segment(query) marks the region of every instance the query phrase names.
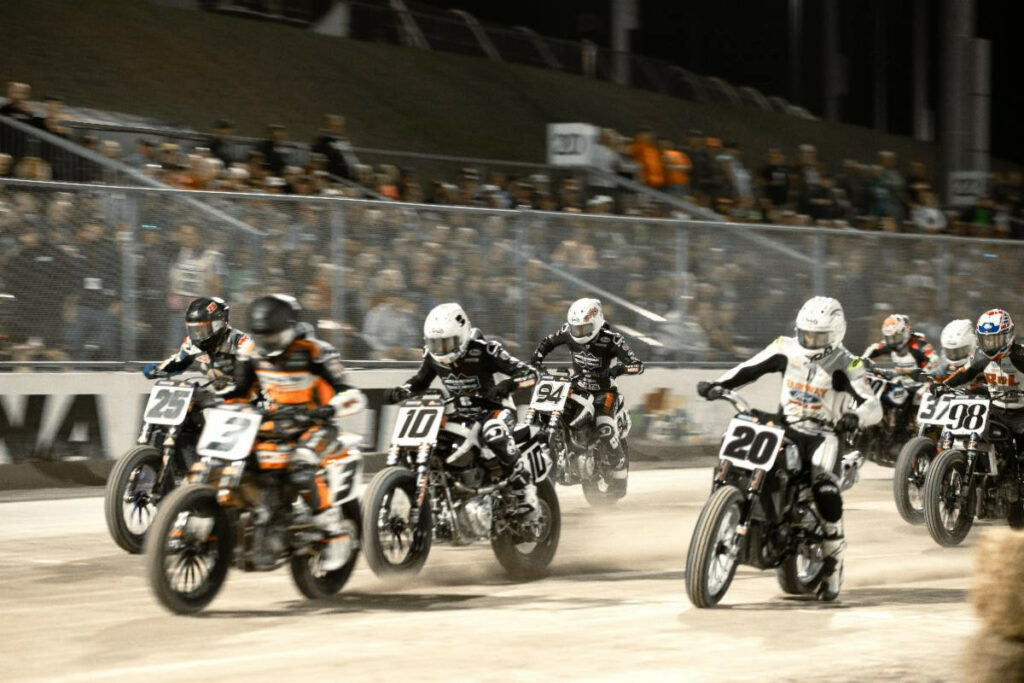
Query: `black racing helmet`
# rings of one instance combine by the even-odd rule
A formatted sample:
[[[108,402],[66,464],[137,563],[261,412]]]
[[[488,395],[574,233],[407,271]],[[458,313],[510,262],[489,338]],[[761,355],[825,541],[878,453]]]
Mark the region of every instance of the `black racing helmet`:
[[[295,298],[284,294],[273,294],[253,301],[248,310],[248,331],[252,338],[258,354],[267,357],[277,356],[287,349],[296,338],[301,306]]]
[[[229,304],[219,297],[203,297],[193,300],[188,306],[185,316],[185,324],[189,340],[196,346],[205,351],[210,351],[217,348],[227,334],[230,308]]]

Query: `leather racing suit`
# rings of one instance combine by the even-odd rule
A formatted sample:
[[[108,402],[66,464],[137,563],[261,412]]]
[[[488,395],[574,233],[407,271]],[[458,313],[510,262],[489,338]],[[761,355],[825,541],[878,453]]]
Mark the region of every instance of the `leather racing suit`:
[[[911,334],[909,341],[904,345],[897,347],[882,341],[870,344],[861,356],[869,361],[888,353],[897,373],[918,376],[923,372],[933,371],[939,363],[939,358],[934,349],[923,334],[916,333]]]
[[[974,381],[983,378],[987,386],[992,402],[993,409],[999,411],[1000,417],[1014,432],[1018,455],[1024,454],[1024,345],[1014,342],[1007,350],[993,358],[989,358],[981,349],[976,350],[971,362],[961,368],[941,383],[953,387],[968,385]]]

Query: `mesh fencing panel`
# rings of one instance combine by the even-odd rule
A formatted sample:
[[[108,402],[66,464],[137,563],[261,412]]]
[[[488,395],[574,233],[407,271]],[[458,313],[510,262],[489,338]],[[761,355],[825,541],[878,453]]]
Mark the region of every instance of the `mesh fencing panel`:
[[[857,353],[877,338],[880,321],[894,310],[910,315],[915,327],[936,340],[943,324],[956,317],[974,318],[994,305],[1019,313],[1024,305],[1024,245],[1014,242],[634,218],[618,216],[478,209],[320,198],[180,192],[58,184],[0,183],[0,357],[6,360],[153,360],[170,354],[184,337],[183,313],[191,298],[218,294],[232,303],[231,322],[243,330],[250,301],[273,291],[296,295],[316,333],[354,360],[414,360],[420,356],[422,319],[435,304],[458,300],[486,335],[503,339],[517,356],[528,357],[540,339],[560,327],[570,302],[585,295],[601,298],[608,318],[644,359],[668,361],[730,361],[749,356],[780,334],[790,334],[798,307],[809,296],[826,292],[842,301],[849,321],[846,345]]]

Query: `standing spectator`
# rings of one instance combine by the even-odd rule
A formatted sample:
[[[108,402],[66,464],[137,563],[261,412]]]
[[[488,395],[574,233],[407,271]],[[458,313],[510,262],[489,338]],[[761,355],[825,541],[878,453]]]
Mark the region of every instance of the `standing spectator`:
[[[0,178],[6,178],[11,176],[13,171],[13,159],[11,154],[4,153],[0,153]]]
[[[324,115],[323,125],[311,148],[312,152],[322,154],[326,159],[326,171],[335,176],[347,179],[353,179],[355,169],[359,162],[351,143],[344,135],[345,131],[345,118],[337,114]]]
[[[52,134],[66,138],[70,136],[70,130],[62,123],[68,119],[67,114],[63,112],[63,100],[55,96],[48,96],[43,99],[44,109],[44,114],[35,121],[38,127]]]
[[[690,159],[692,168],[691,175],[691,190],[700,195],[708,196],[713,173],[711,158],[706,143],[706,138],[700,130],[690,130],[689,135],[688,147],[683,150]]]
[[[139,245],[134,254],[137,293],[136,298],[136,313],[140,326],[138,353],[143,358],[158,358],[165,352],[164,343],[167,334],[166,289],[169,264],[165,251],[161,229],[155,225],[142,225],[139,234]]]
[[[373,350],[375,359],[412,359],[421,340],[417,333],[419,328],[418,320],[415,316],[415,304],[405,299],[398,292],[385,292],[379,299],[379,303],[368,311],[364,320],[363,337]]]
[[[790,186],[790,170],[787,164],[785,155],[778,149],[773,148],[767,153],[766,163],[761,172],[762,192],[773,208],[783,208],[788,202]]]
[[[67,330],[65,349],[73,359],[93,359],[114,360],[120,358],[120,326],[117,319],[121,306],[121,256],[115,243],[105,235],[104,227],[95,223],[89,223],[78,229],[70,267],[75,288],[68,303],[67,316],[70,326]]]
[[[692,170],[692,164],[690,158],[684,153],[676,149],[673,142],[666,138],[662,138],[658,141],[663,165],[665,169],[665,190],[676,197],[684,197],[690,188],[690,174]]]
[[[0,116],[4,116],[9,117],[26,124],[32,125],[36,123],[36,115],[30,107],[28,101],[31,93],[31,89],[29,85],[25,83],[15,82],[8,82],[7,94],[8,102],[3,105],[0,109]]]
[[[273,176],[281,176],[289,161],[291,150],[287,143],[287,129],[281,124],[272,124],[267,127],[268,137],[257,146],[257,150],[262,153],[265,164]]]
[[[136,151],[131,155],[125,159],[125,162],[137,168],[143,168],[150,164],[154,164],[158,163],[155,152],[155,144],[151,139],[141,138],[137,142]]]
[[[231,149],[232,144],[228,137],[232,135],[234,130],[234,123],[227,119],[219,119],[215,125],[214,136],[209,145],[210,154],[214,157],[221,160],[225,167],[229,167],[234,163],[235,159]]]
[[[58,348],[62,341],[62,314],[65,300],[70,293],[69,258],[40,228],[35,220],[24,220],[17,235],[17,247],[8,252],[2,263],[2,275],[7,292],[14,296],[12,304],[12,341],[20,343],[35,339],[53,349]]]
[[[167,342],[168,347],[173,348],[180,344],[182,336],[182,322],[184,313],[188,305],[193,299],[203,296],[214,296],[222,294],[222,278],[224,271],[222,256],[219,252],[203,246],[203,240],[195,226],[187,224],[181,227],[178,233],[178,240],[181,246],[175,261],[170,265],[169,274],[167,309],[170,333]]]
[[[893,218],[898,222],[902,221],[905,215],[904,206],[906,186],[903,176],[896,167],[897,157],[893,151],[880,151],[879,156],[880,164],[882,169],[880,179],[886,190],[886,204],[883,210],[883,215]]]
[[[596,139],[591,158],[592,167],[597,173],[591,173],[588,179],[588,184],[595,192],[613,195],[617,186],[614,177],[616,172],[619,155],[616,149],[618,134],[610,128],[602,128]]]
[[[645,126],[638,131],[630,148],[630,156],[638,165],[642,175],[642,180],[645,185],[660,190],[665,184],[665,174],[660,152],[655,145],[652,131]]]

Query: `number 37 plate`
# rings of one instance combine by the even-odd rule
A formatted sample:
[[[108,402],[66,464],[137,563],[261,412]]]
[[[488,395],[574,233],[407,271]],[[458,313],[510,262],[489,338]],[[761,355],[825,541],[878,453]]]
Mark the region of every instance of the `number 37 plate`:
[[[782,429],[733,418],[730,423],[724,437],[719,455],[720,459],[727,460],[736,466],[746,469],[758,469],[771,470],[783,442],[784,433]]]

